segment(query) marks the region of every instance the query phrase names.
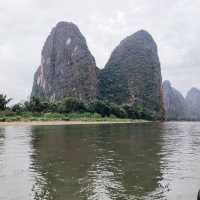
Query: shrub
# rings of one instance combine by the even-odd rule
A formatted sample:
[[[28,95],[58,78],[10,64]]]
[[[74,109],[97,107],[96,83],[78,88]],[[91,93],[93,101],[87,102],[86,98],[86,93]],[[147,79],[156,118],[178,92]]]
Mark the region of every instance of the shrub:
[[[153,116],[151,112],[141,105],[132,106],[128,105],[124,105],[123,107],[127,114],[128,118],[135,119],[142,119],[151,120],[153,119],[152,115]]]
[[[124,105],[123,108],[124,109],[126,113],[128,118],[134,119],[138,119],[139,118],[138,114],[133,107],[133,106],[128,105]]]
[[[43,103],[39,98],[35,97],[32,97],[29,102],[27,100],[24,104],[25,110],[31,112],[40,112],[47,111],[49,108],[49,103],[44,101]]]
[[[48,104],[48,108],[45,110],[48,112],[58,112],[58,107],[59,103],[57,102],[49,102]]]
[[[83,102],[75,98],[69,97],[71,98],[66,98],[61,102],[58,104],[58,111],[62,113],[80,112],[82,112],[86,111],[86,108]]]
[[[67,117],[72,120],[78,120],[82,119],[80,120],[84,119],[86,120],[89,119],[93,119],[97,120],[97,119],[101,118],[101,115],[97,113],[94,113],[87,112],[83,113],[71,113],[67,114]]]
[[[88,111],[92,113],[96,113],[95,112],[99,114],[103,117],[108,116],[111,114],[109,105],[105,102],[103,101],[98,100],[94,101],[90,103],[89,103],[88,107]]]
[[[8,109],[0,112],[0,116],[10,117],[15,116],[16,116],[16,113],[11,110]]]
[[[4,117],[0,117],[0,122],[5,122],[6,120],[6,118]]]
[[[45,113],[44,116],[45,118],[50,119],[61,119],[66,116],[62,115],[64,114],[59,113]]]
[[[126,118],[127,116],[127,114],[124,108],[115,104],[111,103],[110,106],[110,113],[115,116],[119,118]]]
[[[19,114],[25,111],[25,108],[23,104],[19,103],[14,105],[13,105],[11,109],[12,111],[17,113],[18,114]]]

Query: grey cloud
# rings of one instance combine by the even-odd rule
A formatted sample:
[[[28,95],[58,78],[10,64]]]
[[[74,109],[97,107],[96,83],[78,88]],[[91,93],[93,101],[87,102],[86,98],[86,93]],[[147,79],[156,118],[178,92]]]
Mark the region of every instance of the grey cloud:
[[[88,42],[89,47],[96,59],[98,66],[102,68],[105,64],[115,46],[125,37],[135,32],[140,29],[146,29],[152,34],[158,45],[159,53],[162,66],[163,79],[169,79],[184,95],[190,87],[195,86],[200,88],[200,82],[199,78],[200,70],[200,60],[199,56],[200,48],[200,43],[198,39],[200,32],[200,26],[198,25],[200,3],[199,0],[181,0],[168,1],[160,0],[117,0],[100,0],[86,0],[82,1],[78,0],[20,0],[16,1],[8,0],[2,0],[0,6],[0,22],[1,26],[0,31],[0,92],[6,93],[17,101],[27,98],[30,93],[33,78],[33,74],[40,62],[40,53],[44,42],[52,27],[59,21],[72,21],[78,25],[81,31],[85,36]]]

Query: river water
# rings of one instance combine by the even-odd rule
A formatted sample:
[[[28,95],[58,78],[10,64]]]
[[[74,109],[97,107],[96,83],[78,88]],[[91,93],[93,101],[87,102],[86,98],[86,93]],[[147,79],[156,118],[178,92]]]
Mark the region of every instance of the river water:
[[[171,122],[161,123],[158,122],[154,123],[129,124],[89,125],[53,126],[4,126],[0,127],[0,199],[4,200],[120,200],[196,200],[197,193],[200,188],[200,123],[196,122]]]

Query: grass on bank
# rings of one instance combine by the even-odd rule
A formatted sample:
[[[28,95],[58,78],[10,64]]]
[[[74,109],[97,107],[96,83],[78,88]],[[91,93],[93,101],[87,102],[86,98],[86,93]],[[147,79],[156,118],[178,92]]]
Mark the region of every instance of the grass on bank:
[[[26,121],[106,121],[125,122],[133,120],[136,121],[139,119],[151,120],[153,115],[141,105],[134,106],[130,105],[119,105],[106,101],[99,100],[95,100],[87,102],[84,102],[79,99],[71,97],[65,97],[62,101],[52,102],[47,101],[34,97],[31,98],[30,101],[26,101],[23,103],[14,104],[13,106],[9,107],[7,105],[10,100],[6,95],[0,95],[0,122]]]
[[[86,113],[88,112],[82,113],[69,113],[65,114],[59,113],[36,113],[26,112],[18,114],[13,112],[1,112],[0,115],[0,122],[9,122],[22,121],[26,122],[31,121],[87,121],[102,121],[121,122],[127,122],[131,121],[131,119],[123,118],[117,118],[116,116],[112,115],[111,115],[108,117],[102,117],[100,114],[96,113]]]

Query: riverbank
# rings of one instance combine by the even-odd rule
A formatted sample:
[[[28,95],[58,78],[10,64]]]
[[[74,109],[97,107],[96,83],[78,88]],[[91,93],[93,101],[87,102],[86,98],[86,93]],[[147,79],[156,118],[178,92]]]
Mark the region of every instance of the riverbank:
[[[5,112],[4,114],[0,113],[0,122],[13,122],[20,121],[24,122],[34,121],[116,121],[121,120],[125,121],[128,119],[123,118],[123,119],[115,117],[116,116],[103,117],[100,115],[96,113],[69,113],[65,114],[57,113],[37,113],[25,112],[17,114],[18,113],[10,112]]]
[[[101,115],[94,113],[70,113],[66,114],[54,113],[27,113],[15,114],[11,113],[10,115],[3,115],[5,116],[0,115],[0,125],[52,125],[62,125],[83,124],[98,124],[119,123],[132,123],[145,122],[145,120],[141,120],[124,118],[118,118],[112,115],[108,117],[102,117]]]
[[[55,125],[81,125],[104,124],[125,124],[140,123],[144,123],[149,121],[141,120],[125,120],[119,121],[121,120],[113,121],[82,121],[78,120],[80,121],[20,121],[4,122],[0,122],[0,126],[16,126],[21,125],[25,126],[28,125],[35,126],[40,125],[38,126]]]

